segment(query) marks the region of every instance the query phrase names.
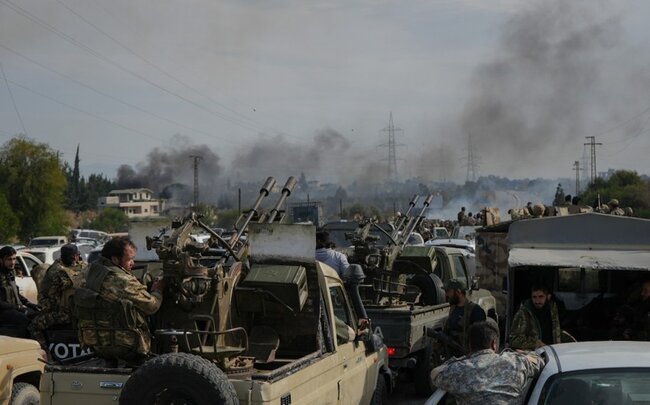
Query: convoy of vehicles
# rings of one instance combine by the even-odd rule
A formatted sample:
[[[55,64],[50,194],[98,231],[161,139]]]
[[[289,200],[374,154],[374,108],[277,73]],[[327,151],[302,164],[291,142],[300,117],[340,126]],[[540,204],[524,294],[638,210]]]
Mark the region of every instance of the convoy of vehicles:
[[[647,404],[650,398],[650,342],[600,341],[557,344],[541,348],[536,351],[546,362],[538,378],[528,382],[524,393],[525,397],[521,403],[532,405],[570,404],[574,405],[609,404]],[[447,404],[450,395],[441,390],[436,392],[426,401],[425,405]]]
[[[47,366],[41,381],[41,404],[83,403],[91,399],[94,404],[121,402],[126,403],[178,402],[228,404],[315,403],[382,404],[393,385],[386,347],[376,335],[358,320],[365,315],[355,286],[362,276],[358,271],[345,285],[333,269],[314,260],[315,226],[276,224],[284,216],[278,209],[292,189],[296,179],[290,178],[274,208],[265,212],[258,212],[260,201],[272,191],[275,181],[270,177],[260,191],[260,198],[238,226],[239,232],[227,243],[193,215],[174,225],[172,233],[148,239],[148,247],[155,250],[160,260],[146,265],[147,271],[162,276],[165,283],[163,303],[153,322],[155,357],[138,366],[121,363],[111,366],[101,359],[93,358],[72,364]],[[213,235],[208,245],[195,244],[189,236],[197,227]],[[212,255],[210,245],[224,247],[227,254],[216,260]],[[249,231],[246,243],[239,243],[243,230]]]
[[[397,374],[406,375],[415,385],[416,392],[421,395],[429,395],[432,391],[429,375],[432,368],[441,361],[441,354],[434,349],[435,339],[426,334],[427,329],[442,330],[449,313],[449,306],[446,302],[443,282],[455,278],[464,279],[467,286],[473,286],[468,292],[468,298],[482,307],[487,314],[496,318],[495,301],[486,290],[480,290],[469,274],[463,251],[453,248],[409,244],[409,238],[423,218],[432,196],[427,197],[418,215],[411,214],[420,196],[413,196],[409,210],[389,230],[368,219],[357,224],[345,235],[350,247],[341,250],[347,254],[349,263],[361,265],[367,277],[361,287],[361,296],[368,315],[372,320],[376,332],[380,334],[389,349],[391,369]],[[324,230],[336,229],[341,224],[328,224]]]

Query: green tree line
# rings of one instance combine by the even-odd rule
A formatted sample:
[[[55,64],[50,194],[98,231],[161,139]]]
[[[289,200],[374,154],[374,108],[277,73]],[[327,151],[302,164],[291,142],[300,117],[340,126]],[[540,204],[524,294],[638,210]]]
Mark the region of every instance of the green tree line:
[[[115,183],[99,175],[92,174],[87,179],[79,175],[79,148],[72,167],[61,160],[59,152],[52,149],[49,145],[36,142],[24,136],[17,136],[4,144],[0,150],[0,225],[0,242],[29,241],[33,236],[66,234],[71,224],[70,217],[66,213],[66,209],[77,213],[88,210],[95,210],[98,197],[106,194],[115,187]],[[129,222],[121,211],[106,210],[96,217],[82,225],[111,232],[124,231]]]
[[[606,204],[612,199],[618,199],[620,207],[631,207],[634,212],[634,216],[646,218],[650,218],[650,181],[642,178],[634,171],[622,170],[618,170],[611,175],[608,179],[597,178],[581,196],[581,202],[595,207],[599,204]]]

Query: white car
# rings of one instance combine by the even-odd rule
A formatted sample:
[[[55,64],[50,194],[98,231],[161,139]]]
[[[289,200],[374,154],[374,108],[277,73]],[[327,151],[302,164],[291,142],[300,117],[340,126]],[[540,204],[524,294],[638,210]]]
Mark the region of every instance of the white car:
[[[44,263],[49,264],[53,264],[55,260],[60,259],[60,254],[61,246],[57,246],[55,247],[43,247],[33,248],[29,247],[20,251],[23,252],[29,253],[37,257]]]
[[[544,358],[546,364],[536,381],[532,382],[526,392],[525,404],[568,404],[572,405],[593,404],[650,404],[650,342],[614,341],[602,341],[600,342],[583,342],[560,344],[542,347],[536,351]],[[424,405],[444,404],[448,395],[444,391],[438,390],[426,401]]]
[[[17,259],[15,268],[16,276],[16,282],[21,294],[34,303],[37,303],[37,288],[35,280],[32,277],[32,269],[43,263],[38,258],[31,254],[24,251],[18,251],[16,255]]]

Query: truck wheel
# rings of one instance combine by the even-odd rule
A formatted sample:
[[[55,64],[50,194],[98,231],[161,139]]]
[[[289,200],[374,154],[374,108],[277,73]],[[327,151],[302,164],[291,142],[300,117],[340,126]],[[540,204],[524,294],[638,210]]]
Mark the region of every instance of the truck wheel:
[[[383,374],[379,373],[375,390],[372,397],[371,404],[369,405],[388,405],[388,391],[385,378]]]
[[[431,395],[435,389],[431,380],[431,372],[435,366],[434,351],[430,343],[425,349],[421,351],[420,356],[418,356],[418,361],[414,369],[413,374],[415,390],[418,395],[423,397],[427,397]]]
[[[185,353],[167,353],[154,358],[146,362],[134,372],[125,384],[120,397],[119,403],[128,405],[133,404],[142,405],[165,404],[183,404],[206,405],[210,404],[225,405],[238,405],[238,400],[234,387],[228,380],[227,376],[213,363],[198,356]]]
[[[13,385],[11,399],[9,403],[11,405],[38,405],[40,401],[40,394],[37,388],[33,385],[28,383],[18,382]]]

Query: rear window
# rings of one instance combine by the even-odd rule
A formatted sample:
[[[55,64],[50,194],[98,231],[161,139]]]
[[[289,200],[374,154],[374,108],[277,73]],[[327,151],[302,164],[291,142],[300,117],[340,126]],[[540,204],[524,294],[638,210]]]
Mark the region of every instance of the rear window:
[[[643,369],[632,368],[628,369],[596,370],[591,370],[561,374],[547,382],[540,397],[539,404],[569,404],[573,405],[590,404],[646,404],[650,402],[650,369]]]
[[[46,246],[50,246],[57,245],[59,241],[58,239],[33,239],[29,244],[30,247]]]

